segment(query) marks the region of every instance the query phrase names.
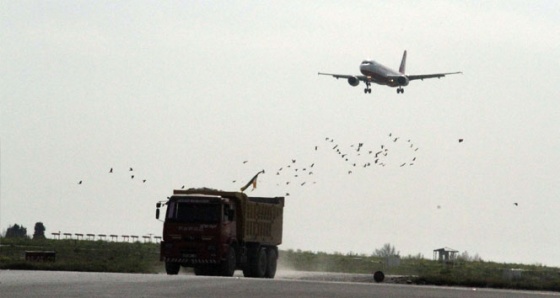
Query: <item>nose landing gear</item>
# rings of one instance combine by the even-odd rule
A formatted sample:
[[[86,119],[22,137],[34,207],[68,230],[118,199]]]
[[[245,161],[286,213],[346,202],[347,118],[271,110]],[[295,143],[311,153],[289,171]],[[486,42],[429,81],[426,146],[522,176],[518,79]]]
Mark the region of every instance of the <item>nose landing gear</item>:
[[[367,93],[371,93],[371,90],[370,85],[372,85],[368,82],[366,82],[366,88],[364,89],[364,93],[367,94]]]

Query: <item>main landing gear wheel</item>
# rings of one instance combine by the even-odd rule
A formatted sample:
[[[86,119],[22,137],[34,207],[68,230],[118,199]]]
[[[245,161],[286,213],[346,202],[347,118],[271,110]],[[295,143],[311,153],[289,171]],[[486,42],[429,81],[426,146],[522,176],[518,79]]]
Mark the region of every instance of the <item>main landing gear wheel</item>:
[[[397,92],[398,94],[401,93],[401,94],[404,93],[404,89],[402,88],[397,88]]]

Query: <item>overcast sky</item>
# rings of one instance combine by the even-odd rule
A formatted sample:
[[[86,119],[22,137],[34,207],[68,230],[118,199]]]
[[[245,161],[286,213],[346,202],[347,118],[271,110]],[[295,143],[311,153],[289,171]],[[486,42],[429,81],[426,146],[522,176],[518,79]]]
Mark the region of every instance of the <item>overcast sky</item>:
[[[286,196],[283,249],[370,254],[385,243],[391,243],[404,255],[420,253],[430,259],[435,248],[448,247],[478,255],[487,261],[537,263],[560,266],[560,178],[560,92],[560,3],[556,1],[414,1],[157,1],[2,1],[0,5],[0,231],[16,223],[24,225],[32,235],[35,222],[42,221],[50,238],[52,232],[140,235],[161,235],[162,223],[154,219],[155,203],[183,186],[237,190],[262,168],[253,196]],[[320,72],[359,75],[359,63],[368,57],[397,70],[404,50],[408,50],[407,73],[416,74],[461,71],[465,74],[409,83],[403,95],[386,86],[372,85],[372,94],[363,94],[364,84],[352,88],[345,80],[316,75]],[[389,151],[375,164],[373,156],[382,146]]]

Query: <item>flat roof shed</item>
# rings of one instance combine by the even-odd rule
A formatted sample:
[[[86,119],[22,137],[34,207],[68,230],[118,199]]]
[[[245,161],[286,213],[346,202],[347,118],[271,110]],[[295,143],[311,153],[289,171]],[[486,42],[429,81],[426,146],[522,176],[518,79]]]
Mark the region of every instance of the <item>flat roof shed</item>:
[[[433,259],[442,262],[453,261],[457,258],[459,251],[456,250],[451,248],[445,247],[444,248],[436,249],[434,250],[434,254]]]

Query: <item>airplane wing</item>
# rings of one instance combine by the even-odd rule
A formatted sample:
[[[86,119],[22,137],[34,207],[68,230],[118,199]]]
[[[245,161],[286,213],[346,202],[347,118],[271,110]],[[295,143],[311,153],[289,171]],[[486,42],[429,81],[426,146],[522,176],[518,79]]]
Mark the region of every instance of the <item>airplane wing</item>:
[[[343,75],[339,74],[321,73],[319,71],[318,75],[327,75],[335,77],[337,79],[342,78],[346,79],[351,78],[356,78],[364,82],[369,81],[368,77],[361,75]]]
[[[447,75],[458,74],[462,74],[462,72],[454,72],[450,73],[444,73],[434,74],[416,75],[406,75],[407,77],[410,81],[419,79],[421,80],[433,78],[439,78],[444,77]]]

